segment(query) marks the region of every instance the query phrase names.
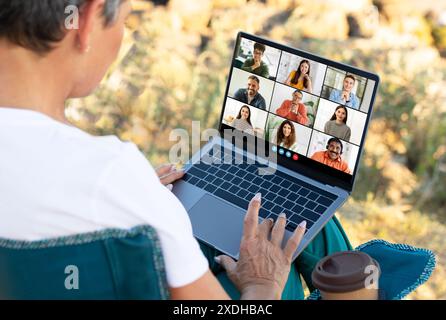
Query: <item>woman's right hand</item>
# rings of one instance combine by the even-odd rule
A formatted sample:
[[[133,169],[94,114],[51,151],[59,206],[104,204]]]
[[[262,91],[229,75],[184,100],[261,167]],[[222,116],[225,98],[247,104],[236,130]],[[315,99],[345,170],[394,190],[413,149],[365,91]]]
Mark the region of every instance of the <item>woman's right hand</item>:
[[[265,219],[260,225],[258,222],[258,212],[260,208],[260,194],[257,194],[251,201],[244,222],[244,230],[241,242],[239,260],[236,262],[231,258],[225,255],[217,257],[216,261],[220,263],[226,270],[229,278],[235,285],[241,293],[241,299],[280,299],[290,272],[292,257],[299,245],[306,229],[306,222],[301,223],[282,250],[281,246],[285,231],[286,219],[284,213],[278,218],[275,224],[271,219]]]

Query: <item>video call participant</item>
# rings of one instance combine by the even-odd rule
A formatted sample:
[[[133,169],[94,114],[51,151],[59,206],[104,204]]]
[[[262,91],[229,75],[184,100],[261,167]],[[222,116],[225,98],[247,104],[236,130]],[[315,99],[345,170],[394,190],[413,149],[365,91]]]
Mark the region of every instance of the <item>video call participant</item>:
[[[253,134],[253,127],[251,123],[250,116],[251,118],[251,112],[248,106],[244,105],[245,106],[242,106],[236,118],[232,121],[230,125],[240,131],[249,133]]]
[[[259,43],[255,43],[254,46],[253,54],[253,58],[250,58],[245,61],[242,66],[241,69],[260,76],[267,78],[269,77],[269,71],[268,67],[266,63],[262,61],[262,58],[266,48],[265,45]]]
[[[283,101],[282,105],[276,110],[276,114],[280,116],[288,119],[303,125],[307,125],[308,121],[307,112],[305,105],[301,102],[303,97],[302,91],[295,90],[292,95],[292,100],[287,100]]]
[[[296,134],[294,125],[288,120],[284,120],[279,127],[277,131],[276,143],[277,145],[293,151],[296,151],[297,147],[296,138]]]
[[[292,71],[289,75],[286,81],[286,84],[300,90],[304,90],[310,92],[311,94],[312,90],[312,84],[310,76],[310,65],[309,61],[304,59],[300,63],[297,69],[297,70]]]
[[[349,174],[351,173],[347,163],[343,160],[342,160],[341,156],[343,152],[343,145],[341,141],[337,138],[330,138],[327,143],[326,151],[320,151],[316,152],[312,155],[311,159],[315,160],[331,167]]]
[[[349,141],[351,136],[351,131],[350,127],[345,123],[347,123],[348,113],[346,106],[339,105],[336,109],[330,120],[326,122],[324,129],[325,133],[343,140]]]
[[[252,75],[248,77],[248,83],[246,89],[239,89],[234,93],[234,98],[242,102],[258,108],[266,111],[266,104],[265,100],[259,92],[260,86],[260,81],[258,77]]]
[[[354,86],[356,79],[351,75],[346,75],[343,82],[343,88],[341,92],[341,90],[333,89],[330,95],[329,99],[333,101],[347,106],[355,109],[359,109],[359,100],[355,94],[355,93],[351,92]]]

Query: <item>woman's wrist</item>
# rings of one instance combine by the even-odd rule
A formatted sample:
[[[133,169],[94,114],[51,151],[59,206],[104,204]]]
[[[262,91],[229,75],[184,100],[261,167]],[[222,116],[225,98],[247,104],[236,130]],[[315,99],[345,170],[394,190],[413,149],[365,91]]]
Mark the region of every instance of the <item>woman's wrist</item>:
[[[241,299],[244,300],[281,300],[281,295],[283,290],[275,283],[269,283],[267,284],[257,284],[251,285],[245,288],[241,292]]]

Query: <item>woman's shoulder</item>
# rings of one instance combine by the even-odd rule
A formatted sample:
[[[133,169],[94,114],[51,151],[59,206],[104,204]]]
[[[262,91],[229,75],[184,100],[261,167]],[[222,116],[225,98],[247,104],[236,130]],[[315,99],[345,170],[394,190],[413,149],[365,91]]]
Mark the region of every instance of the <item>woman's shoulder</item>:
[[[291,145],[290,150],[295,151],[297,151],[298,147],[298,143],[296,142],[295,142]]]

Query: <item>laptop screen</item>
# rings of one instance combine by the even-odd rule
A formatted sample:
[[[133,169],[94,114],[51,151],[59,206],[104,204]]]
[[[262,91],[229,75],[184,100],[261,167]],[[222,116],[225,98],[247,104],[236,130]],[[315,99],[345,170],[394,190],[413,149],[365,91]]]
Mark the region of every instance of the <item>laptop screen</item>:
[[[280,45],[245,33],[238,34],[221,120],[221,129],[232,128],[266,141],[270,152],[276,152],[279,162],[290,168],[310,168],[314,174],[322,177],[327,176],[341,182],[342,186],[348,189],[352,188],[379,79],[376,75],[345,65],[319,57],[309,53]]]

